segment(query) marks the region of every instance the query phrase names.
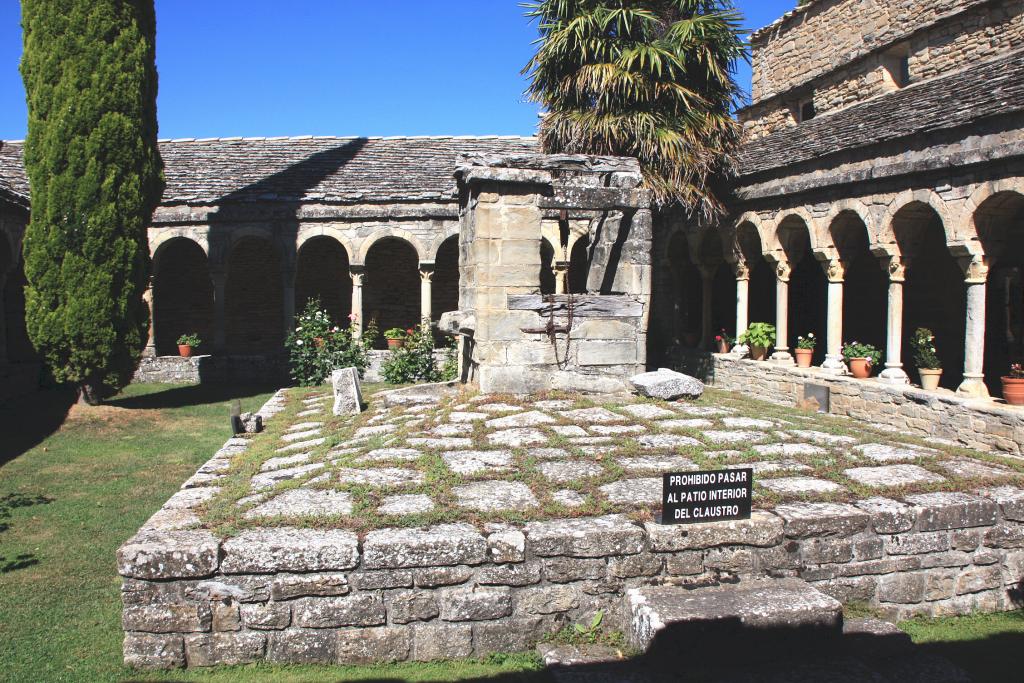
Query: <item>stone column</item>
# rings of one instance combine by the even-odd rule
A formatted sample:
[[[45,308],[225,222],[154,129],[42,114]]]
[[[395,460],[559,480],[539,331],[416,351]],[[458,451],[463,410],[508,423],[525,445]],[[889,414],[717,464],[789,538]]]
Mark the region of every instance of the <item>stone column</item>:
[[[714,335],[712,327],[713,284],[716,270],[716,266],[700,265],[698,268],[701,275],[702,290],[701,327],[701,335],[700,348],[706,350],[708,347]]]
[[[989,268],[983,256],[961,258],[961,266],[964,270],[967,293],[967,303],[965,333],[965,353],[964,380],[957,390],[958,395],[974,398],[987,398],[989,393],[984,381],[984,364],[987,280]]]
[[[776,266],[777,289],[776,304],[776,343],[775,350],[770,359],[779,364],[790,365],[795,362],[789,351],[788,342],[788,303],[789,283],[791,272],[791,265],[786,261],[777,261]]]
[[[362,291],[365,271],[363,265],[350,265],[349,271],[352,282],[351,309],[351,324],[353,328],[353,336],[360,339],[364,328]]]
[[[154,284],[154,277],[150,276],[147,280],[147,288],[143,293],[142,297],[149,311],[149,319],[147,343],[143,355],[147,357],[153,357],[157,355],[155,347],[155,314],[153,284]],[[0,301],[0,317],[2,317],[2,301]],[[0,282],[0,291],[2,291],[2,282]]]
[[[556,261],[554,265],[555,285],[555,294],[565,294],[568,290],[568,285],[567,281],[570,263],[569,261],[563,261]]]
[[[425,321],[429,325],[432,320],[432,277],[434,273],[435,263],[422,262],[419,266],[419,270],[421,281],[421,322]]]
[[[821,368],[830,374],[842,375],[847,371],[842,355],[843,309],[845,265],[842,261],[835,259],[823,263],[827,278],[827,319],[826,342],[826,356]]]
[[[887,337],[887,344],[885,362],[885,368],[879,375],[880,380],[889,384],[902,385],[909,384],[909,379],[903,368],[901,357],[903,328],[903,287],[906,275],[907,261],[898,257],[893,256],[888,258],[887,270],[889,274]]]
[[[283,326],[285,339],[291,333],[295,325],[295,280],[296,270],[293,268],[284,268],[282,272],[283,302]]]
[[[214,290],[214,339],[213,348],[216,353],[226,353],[226,302],[225,297],[227,272],[222,269],[211,269],[210,274]]]
[[[734,264],[733,268],[736,280],[736,334],[737,338],[745,332],[749,324],[749,291],[750,271],[747,264],[739,262]]]

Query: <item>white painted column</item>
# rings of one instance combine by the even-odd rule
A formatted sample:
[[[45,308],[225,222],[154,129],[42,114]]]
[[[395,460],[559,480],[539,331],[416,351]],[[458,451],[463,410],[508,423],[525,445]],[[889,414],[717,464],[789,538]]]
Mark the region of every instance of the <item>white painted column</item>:
[[[293,268],[285,268],[282,272],[283,302],[283,321],[284,339],[293,331],[295,325],[295,280],[296,270]]]
[[[701,335],[699,347],[702,351],[707,349],[714,335],[712,329],[713,286],[716,266],[700,265],[698,268],[701,274],[702,289],[701,328]]]
[[[363,294],[364,266],[360,265],[351,265],[349,271],[352,282],[351,307],[353,334],[354,338],[361,338],[364,327],[363,314]]]
[[[222,269],[215,270],[211,269],[210,274],[214,290],[214,351],[223,354],[226,350],[226,284],[227,272]]]
[[[904,370],[901,357],[903,329],[903,290],[907,265],[907,261],[894,256],[889,258],[887,268],[889,275],[887,332],[887,343],[885,363],[885,368],[880,374],[879,379],[884,382],[897,385],[904,385],[909,384],[909,378]]]
[[[434,271],[434,263],[428,263],[424,262],[419,264],[419,270],[421,281],[421,322],[425,321],[428,325],[432,320],[432,278]]]
[[[150,276],[147,280],[147,288],[143,293],[142,298],[149,311],[149,318],[147,344],[145,349],[143,355],[147,357],[152,357],[156,356],[155,341],[155,318],[154,295],[153,289],[154,277]],[[2,328],[2,319],[3,315],[2,306],[2,300],[0,300],[0,328]],[[0,291],[2,291],[2,282],[0,282]],[[0,355],[0,360],[3,360],[4,356]]]
[[[788,340],[788,327],[789,281],[791,273],[791,265],[785,261],[777,261],[776,266],[776,285],[777,289],[776,302],[776,343],[775,350],[770,359],[779,364],[789,365],[794,364],[793,356],[789,353]]]
[[[554,264],[553,269],[555,280],[555,294],[564,294],[568,292],[568,285],[567,281],[569,269],[569,261],[556,261]]]
[[[986,321],[986,304],[988,265],[982,256],[961,259],[961,265],[965,273],[965,284],[967,291],[967,307],[966,311],[964,380],[957,390],[958,395],[975,398],[985,398],[990,395],[984,381],[984,360]]]
[[[827,278],[827,318],[826,341],[826,356],[821,368],[830,374],[842,375],[846,373],[847,369],[842,356],[843,312],[845,265],[842,261],[835,259],[822,264],[825,270]]]
[[[736,282],[736,336],[738,337],[746,331],[749,325],[749,288],[750,272],[746,263],[737,263],[733,265]]]

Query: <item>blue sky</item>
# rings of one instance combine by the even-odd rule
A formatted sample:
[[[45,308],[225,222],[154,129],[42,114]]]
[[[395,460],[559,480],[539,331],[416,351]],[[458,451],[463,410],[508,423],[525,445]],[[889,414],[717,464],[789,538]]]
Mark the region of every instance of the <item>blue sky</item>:
[[[531,56],[537,28],[526,21],[516,0],[378,0],[372,3],[342,0],[157,0],[160,89],[158,107],[161,137],[333,135],[533,134],[537,108],[523,99],[526,82],[518,73]],[[21,139],[26,132],[24,94],[18,68],[21,49],[20,6],[13,0],[1,0],[0,5],[0,139]],[[795,6],[795,0],[737,0],[749,27],[757,29]],[[749,70],[743,66],[741,81],[749,85]]]

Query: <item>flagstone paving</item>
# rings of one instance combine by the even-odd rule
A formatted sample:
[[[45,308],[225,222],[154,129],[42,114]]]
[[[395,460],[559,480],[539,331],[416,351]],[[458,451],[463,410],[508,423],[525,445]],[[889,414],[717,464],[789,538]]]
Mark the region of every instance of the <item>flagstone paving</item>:
[[[627,396],[591,398],[567,393],[538,398],[461,394],[431,404],[385,406],[368,395],[370,409],[361,415],[336,417],[322,413],[330,396],[305,397],[303,388],[283,392],[282,408],[262,432],[221,451],[226,464],[217,471],[219,490],[200,508],[207,525],[229,524],[237,528],[259,525],[295,524],[298,519],[359,530],[458,521],[503,522],[624,512],[649,520],[659,509],[664,472],[750,467],[755,473],[755,508],[801,501],[846,501],[1024,484],[1024,461],[1006,456],[981,454],[934,440],[919,439],[833,417],[799,412],[711,390],[698,402],[661,402]]]

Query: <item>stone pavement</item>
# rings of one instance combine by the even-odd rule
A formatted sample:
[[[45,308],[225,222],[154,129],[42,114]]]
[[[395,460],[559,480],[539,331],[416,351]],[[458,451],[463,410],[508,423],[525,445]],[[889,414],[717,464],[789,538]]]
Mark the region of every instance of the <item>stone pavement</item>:
[[[233,463],[228,472],[235,498],[217,497],[222,506],[230,504],[246,524],[330,518],[343,527],[361,528],[421,524],[437,520],[500,521],[637,510],[649,515],[660,503],[662,472],[747,466],[755,470],[755,507],[791,501],[831,501],[1024,482],[1024,473],[1017,462],[858,427],[844,420],[770,407],[722,394],[696,402],[659,402],[626,395],[594,401],[577,395],[530,401],[510,396],[461,395],[432,404],[392,405],[371,401],[371,410],[359,416],[332,417],[328,394],[295,389],[282,394],[282,414],[265,433],[255,436],[244,463]]]

